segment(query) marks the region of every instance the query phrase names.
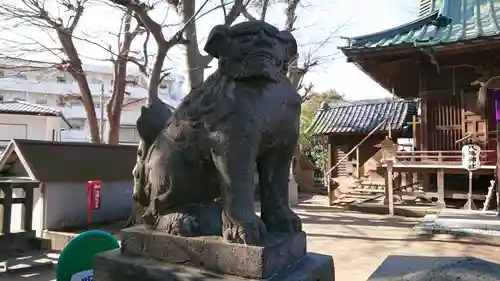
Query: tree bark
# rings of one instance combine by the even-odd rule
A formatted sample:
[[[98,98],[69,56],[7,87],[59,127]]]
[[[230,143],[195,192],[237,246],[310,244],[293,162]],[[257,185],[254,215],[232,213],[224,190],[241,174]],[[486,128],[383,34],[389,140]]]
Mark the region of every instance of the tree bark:
[[[101,143],[98,124],[91,91],[87,79],[86,75],[84,72],[82,64],[72,38],[72,34],[62,27],[56,28],[57,34],[63,49],[68,58],[67,65],[67,70],[72,76],[76,80],[79,90],[84,109],[86,113],[89,126],[89,130],[92,143]]]
[[[127,66],[128,58],[132,42],[139,32],[138,28],[134,31],[131,30],[132,13],[131,9],[128,10],[123,22],[124,26],[123,25],[124,38],[119,47],[119,53],[117,57],[114,61],[114,77],[112,95],[107,105],[108,127],[109,125],[108,134],[108,144],[119,144],[119,135],[121,120],[121,116],[127,82]]]
[[[186,60],[185,60],[187,71],[187,83],[188,89],[196,88],[202,84],[204,79],[204,71],[207,65],[202,65],[207,62],[203,62],[203,57],[199,51],[196,24],[195,22],[190,22],[192,23],[187,24],[184,35],[188,42],[185,47],[186,47]],[[189,0],[184,0],[177,6],[177,11],[181,19],[181,22],[184,23],[188,22],[191,17],[195,14],[196,10],[195,6],[197,1]]]
[[[158,98],[158,89],[161,82],[162,68],[169,48],[163,46],[159,46],[158,49],[153,66],[150,77],[148,92],[148,104],[151,105],[154,99]]]
[[[196,22],[194,21],[188,22],[196,14],[196,1],[192,0],[182,0],[180,1],[172,1],[171,3],[175,8],[182,23],[186,25],[184,32],[184,36],[188,42],[186,45],[186,57],[185,61],[187,70],[187,82],[188,89],[199,87],[204,82],[204,72],[205,70],[213,59],[213,57],[206,55],[202,55],[199,48],[197,35]],[[235,0],[233,6],[224,19],[225,25],[231,25],[242,12],[244,8],[243,0]]]

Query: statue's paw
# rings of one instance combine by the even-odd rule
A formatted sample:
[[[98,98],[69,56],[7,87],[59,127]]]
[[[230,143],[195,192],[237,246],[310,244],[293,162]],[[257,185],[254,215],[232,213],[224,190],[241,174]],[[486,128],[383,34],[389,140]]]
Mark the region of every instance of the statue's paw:
[[[239,216],[229,217],[224,211],[222,215],[222,220],[223,228],[222,230],[224,239],[229,242],[245,244],[250,245],[260,245],[262,238],[266,232],[266,226],[262,221],[256,214],[252,214],[243,216]]]
[[[142,221],[147,229],[155,229],[157,225],[158,221],[158,216],[150,209],[152,208],[148,208],[144,213],[142,216]]]
[[[180,213],[172,213],[160,216],[155,229],[164,231],[169,234],[174,235],[190,237],[197,235],[196,231],[199,227],[197,219],[193,216],[188,214]]]
[[[137,191],[133,192],[132,196],[134,203],[138,204],[142,206],[148,206],[150,203],[150,199],[148,195],[145,192],[141,191]]]
[[[268,212],[262,213],[262,218],[269,232],[273,232],[277,233],[281,232],[292,233],[298,233],[302,230],[302,226],[300,217],[296,214],[288,207],[278,208]]]

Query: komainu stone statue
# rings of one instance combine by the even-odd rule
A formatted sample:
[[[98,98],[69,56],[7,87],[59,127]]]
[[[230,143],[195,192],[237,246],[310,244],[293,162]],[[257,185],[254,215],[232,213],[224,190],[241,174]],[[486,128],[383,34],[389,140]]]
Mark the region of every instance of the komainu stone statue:
[[[173,113],[159,100],[154,101],[151,107],[143,109],[137,125],[141,141],[138,153],[138,161],[133,173],[135,178],[134,200],[146,208],[143,219],[147,226],[175,235],[190,236],[222,235],[226,241],[254,245],[260,244],[266,232],[297,233],[301,231],[301,220],[288,206],[288,184],[290,163],[298,141],[300,112],[300,97],[285,75],[288,61],[296,55],[298,45],[291,33],[278,30],[273,26],[261,21],[239,23],[231,27],[217,26],[211,31],[205,47],[207,53],[218,59],[218,69],[199,87],[192,90]],[[254,210],[254,182],[255,168],[258,174],[261,204],[261,217],[257,216]]]
[[[205,51],[218,59],[218,69],[199,87],[193,89],[173,113],[160,99],[153,100],[150,106],[143,108],[137,123],[137,129],[141,138],[134,175],[135,181],[133,199],[145,209],[142,219],[145,225],[137,225],[121,230],[121,248],[97,254],[94,258],[93,271],[95,281],[231,280],[304,281],[334,281],[334,264],[331,256],[307,252],[306,234],[301,229],[301,220],[288,206],[288,186],[290,162],[297,144],[300,112],[300,98],[285,75],[288,61],[296,56],[297,46],[293,36],[261,21],[252,21],[231,26],[216,26],[208,37]],[[256,175],[257,174],[262,216],[257,216],[254,210]]]

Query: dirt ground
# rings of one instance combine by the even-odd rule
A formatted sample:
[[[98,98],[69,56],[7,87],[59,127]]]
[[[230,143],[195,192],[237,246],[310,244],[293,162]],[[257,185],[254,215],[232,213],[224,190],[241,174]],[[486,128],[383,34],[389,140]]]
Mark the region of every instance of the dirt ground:
[[[419,219],[396,217],[392,218],[382,215],[373,215],[323,207],[315,205],[302,205],[294,210],[302,217],[304,228],[308,236],[308,251],[317,252],[334,256],[336,281],[365,281],[389,255],[424,256],[446,256],[450,257],[473,256],[500,264],[500,247],[492,245],[481,243],[473,236],[458,239],[441,235],[433,238],[419,239],[412,238],[412,227],[417,223]],[[50,281],[55,280],[53,271],[31,273],[33,275],[0,277],[0,280],[19,281]]]

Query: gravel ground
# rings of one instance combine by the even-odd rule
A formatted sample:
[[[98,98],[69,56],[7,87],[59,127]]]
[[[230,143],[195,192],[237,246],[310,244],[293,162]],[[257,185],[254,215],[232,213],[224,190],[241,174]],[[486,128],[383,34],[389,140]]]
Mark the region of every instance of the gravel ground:
[[[438,256],[459,257],[472,256],[500,264],[500,242],[496,239],[480,238],[475,235],[456,237],[445,235],[437,235],[432,237],[418,238],[414,237],[412,229],[420,220],[413,218],[390,217],[383,215],[373,215],[322,207],[315,205],[302,205],[294,210],[303,218],[303,227],[308,235],[308,250],[334,256],[336,281],[365,281],[389,255],[420,256]],[[53,269],[22,275],[0,277],[0,280],[19,281],[50,281],[55,280]]]

